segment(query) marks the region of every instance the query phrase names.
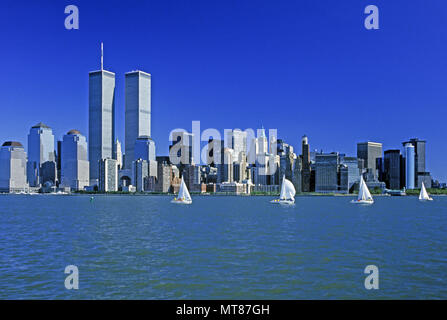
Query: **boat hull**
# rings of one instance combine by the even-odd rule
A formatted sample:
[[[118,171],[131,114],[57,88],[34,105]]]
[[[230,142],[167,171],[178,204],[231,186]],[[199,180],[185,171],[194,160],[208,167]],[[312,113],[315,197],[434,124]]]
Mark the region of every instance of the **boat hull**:
[[[431,198],[427,198],[429,199],[419,199],[419,201],[424,202],[429,201],[433,201],[433,199]]]
[[[171,201],[171,203],[182,204],[191,204],[192,202],[192,200],[183,200],[175,199]]]
[[[372,200],[352,200],[351,203],[356,204],[366,205],[370,205],[374,203],[374,201]]]
[[[269,202],[274,204],[291,205],[292,205],[296,202],[293,200],[284,200],[276,199]]]

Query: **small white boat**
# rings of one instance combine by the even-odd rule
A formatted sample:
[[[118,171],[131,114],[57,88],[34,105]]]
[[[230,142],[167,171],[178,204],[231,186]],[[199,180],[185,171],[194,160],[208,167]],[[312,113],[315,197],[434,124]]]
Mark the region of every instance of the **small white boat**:
[[[374,201],[365,182],[364,181],[362,176],[360,176],[360,183],[359,188],[358,199],[356,200],[352,200],[351,203],[360,204],[372,204],[375,202]]]
[[[421,190],[419,196],[419,200],[422,201],[431,201],[433,200],[428,194],[425,187],[424,183],[422,181],[422,185]]]
[[[179,191],[178,196],[171,201],[171,203],[184,204],[191,204],[192,202],[192,200],[186,185],[184,181],[183,177],[182,177]]]
[[[280,197],[281,198],[270,201],[272,203],[282,204],[291,205],[295,203],[295,201],[294,197],[296,193],[295,189],[293,185],[289,180],[285,179],[285,175],[284,174],[281,188]]]

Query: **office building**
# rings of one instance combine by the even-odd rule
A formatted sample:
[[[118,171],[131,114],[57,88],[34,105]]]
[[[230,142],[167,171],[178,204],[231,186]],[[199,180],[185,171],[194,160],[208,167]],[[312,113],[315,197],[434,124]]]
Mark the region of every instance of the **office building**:
[[[386,150],[384,153],[384,175],[383,179],[386,184],[386,187],[394,190],[401,189],[401,176],[400,178],[401,170],[401,157],[400,150]]]
[[[132,180],[137,192],[142,192],[147,190],[147,182],[149,170],[148,167],[148,162],[145,160],[140,158],[134,161],[132,167],[132,171],[133,175]]]
[[[239,159],[233,163],[233,177],[234,181],[241,183],[248,178],[247,175],[247,158],[245,152],[240,152],[239,155]]]
[[[125,74],[125,153],[127,162],[126,162],[124,167],[128,169],[132,167],[132,162],[139,158],[134,155],[135,142],[140,136],[147,137],[151,137],[151,74],[137,70]]]
[[[364,164],[367,174],[367,181],[372,180],[377,181],[378,177],[377,166],[377,159],[382,157],[382,144],[374,142],[365,142],[357,144],[357,157],[364,160]]]
[[[245,131],[241,131],[240,129],[236,129],[228,133],[227,137],[228,141],[228,147],[234,150],[233,153],[234,160],[235,162],[239,162],[242,152],[245,156],[247,153],[247,132]]]
[[[340,164],[339,167],[339,176],[338,181],[339,186],[338,191],[340,193],[349,193],[349,170],[347,165],[345,164]]]
[[[121,143],[117,138],[115,142],[116,157],[118,168],[118,170],[121,170],[123,167],[123,160],[122,147]]]
[[[320,154],[316,154],[315,169],[315,191],[321,193],[333,193],[338,191],[338,175],[339,157],[338,153],[330,153],[328,154],[322,153]]]
[[[0,192],[24,192],[28,190],[27,175],[27,156],[22,144],[20,142],[10,141],[6,141],[0,149]]]
[[[28,151],[27,174],[28,182],[31,187],[39,187],[47,181],[51,181],[52,184],[55,184],[56,180],[53,173],[48,172],[50,176],[43,175],[42,166],[45,162],[55,162],[55,151],[54,136],[50,127],[42,123],[38,123],[30,129],[28,136]]]
[[[99,168],[100,160],[109,158],[116,159],[115,140],[115,73],[104,70],[101,63],[101,70],[95,71],[89,73],[89,130],[88,153],[90,165],[90,175],[91,185],[98,185],[99,181]]]
[[[70,130],[63,137],[61,145],[61,186],[70,188],[73,190],[84,190],[85,187],[89,186],[89,163],[87,155],[87,145],[86,138],[77,130]],[[97,168],[98,172],[96,175],[99,179],[99,161]]]
[[[224,164],[225,162],[224,141],[217,139],[209,139],[207,147],[207,165],[212,166],[210,167],[216,168],[216,183],[221,183],[225,181],[224,174]]]
[[[430,172],[426,171],[426,140],[420,140],[417,138],[413,138],[408,141],[403,142],[403,146],[409,143],[414,146],[415,159],[414,163],[415,169],[415,187],[421,188],[423,181],[427,188],[431,188],[431,177]]]
[[[44,183],[47,187],[50,186],[55,186],[58,180],[57,162],[53,161],[45,161],[40,167],[40,173],[41,181],[43,182],[42,187]]]
[[[260,154],[264,154],[268,153],[268,141],[265,133],[265,129],[263,128],[260,130],[257,131],[261,134],[260,135],[256,140],[257,146],[257,155]]]
[[[224,148],[224,154],[223,173],[223,177],[222,182],[233,182],[233,162],[234,164],[233,158],[234,154],[234,150],[229,148]]]
[[[185,165],[194,164],[194,148],[193,150],[194,142],[194,134],[183,131],[172,132],[171,139],[172,143],[169,148],[169,152],[170,162],[175,165]]]
[[[114,159],[101,159],[99,169],[100,170],[99,175],[99,190],[103,192],[114,192],[118,191],[118,161]]]
[[[310,149],[308,141],[308,138],[305,134],[302,138],[302,154],[301,158],[302,166],[301,178],[302,180],[301,184],[303,193],[304,192],[310,192],[311,190],[310,185],[312,184],[310,183],[311,177],[311,166]]]
[[[294,158],[292,172],[292,179],[291,181],[295,187],[296,193],[300,193],[303,192],[302,185],[302,160],[300,156],[295,156]]]
[[[155,161],[156,157],[156,155],[155,142],[148,136],[140,136],[135,140],[134,147],[134,157],[135,157],[134,161],[138,159],[142,159],[148,161]]]
[[[405,155],[405,173],[406,188],[409,189],[414,189],[415,187],[415,150],[414,152],[415,147],[410,143],[406,143],[404,147]]]
[[[354,157],[350,157],[342,156],[344,157],[340,157],[340,164],[342,164],[346,166],[347,172],[347,187],[348,193],[352,193],[354,191],[355,185],[359,183],[360,179],[360,171],[358,158]]]

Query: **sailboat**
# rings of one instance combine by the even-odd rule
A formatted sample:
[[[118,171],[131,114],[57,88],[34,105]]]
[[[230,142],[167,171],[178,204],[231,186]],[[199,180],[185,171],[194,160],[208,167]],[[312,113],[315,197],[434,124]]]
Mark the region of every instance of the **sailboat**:
[[[425,187],[424,183],[422,181],[422,185],[421,190],[419,196],[419,200],[422,201],[431,201],[433,200],[428,194]]]
[[[286,204],[294,204],[295,200],[294,197],[296,193],[295,189],[293,185],[289,180],[285,179],[285,174],[283,177],[280,195],[279,199],[272,200],[271,203]]]
[[[192,202],[192,200],[186,185],[184,181],[183,177],[182,177],[179,191],[178,196],[171,201],[171,203],[186,204],[191,204]]]
[[[358,199],[356,200],[352,200],[351,203],[362,204],[372,204],[375,202],[374,201],[364,180],[362,176],[360,176],[360,184],[359,188]]]

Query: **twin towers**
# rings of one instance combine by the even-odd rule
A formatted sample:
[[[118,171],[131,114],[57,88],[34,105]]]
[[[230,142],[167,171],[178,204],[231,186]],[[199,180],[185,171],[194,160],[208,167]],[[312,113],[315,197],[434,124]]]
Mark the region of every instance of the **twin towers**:
[[[100,161],[104,159],[117,159],[117,153],[115,131],[115,73],[103,69],[103,46],[101,43],[101,69],[97,71],[93,71],[89,73],[89,141],[88,147],[90,166],[90,185],[99,185],[99,172]],[[135,151],[135,143],[139,137],[151,138],[151,74],[138,70],[129,72],[125,74],[125,148],[124,169],[131,169]]]

